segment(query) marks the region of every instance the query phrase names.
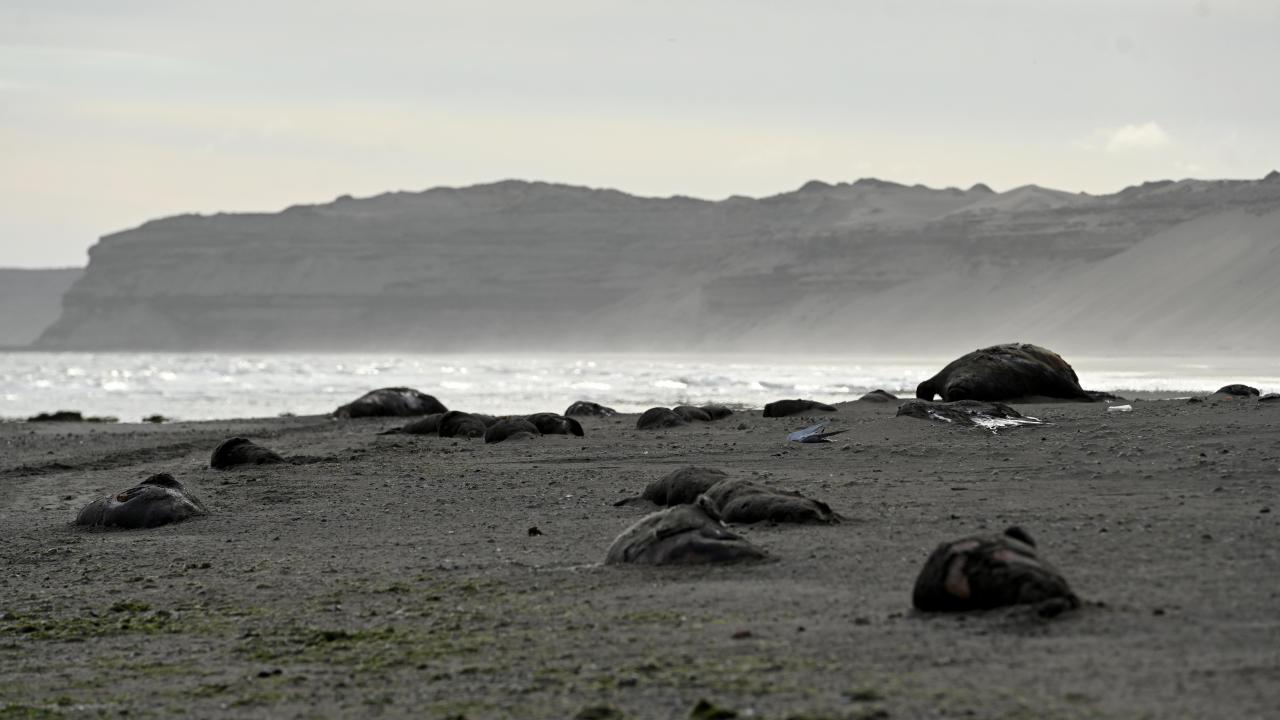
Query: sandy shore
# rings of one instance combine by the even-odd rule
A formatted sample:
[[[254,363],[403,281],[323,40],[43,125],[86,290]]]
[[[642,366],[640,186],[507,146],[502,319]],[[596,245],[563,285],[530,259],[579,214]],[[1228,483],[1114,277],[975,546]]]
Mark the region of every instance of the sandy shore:
[[[746,717],[785,718],[1249,718],[1274,717],[1280,694],[1280,403],[1139,401],[1132,413],[1107,413],[1101,404],[1020,406],[1053,424],[993,433],[895,417],[894,405],[845,404],[832,419],[851,430],[833,445],[789,445],[782,438],[805,419],[765,419],[757,412],[668,431],[636,431],[633,416],[585,421],[586,436],[489,445],[476,441],[374,434],[402,421],[338,421],[317,417],[143,426],[0,424],[0,669],[0,717],[167,716],[235,717],[350,716],[569,718],[585,708],[608,705],[634,718],[684,718],[701,698]],[[618,568],[599,565],[612,538],[646,511],[612,503],[686,463],[707,465],[824,500],[849,519],[838,526],[747,526],[738,529],[775,559],[769,563],[715,568]],[[1035,535],[1044,556],[1063,571],[1086,606],[1049,622],[1020,610],[929,617],[911,611],[910,592],[916,573],[936,543],[1017,523]],[[209,516],[143,532],[83,531],[68,525],[83,504],[161,471],[171,472],[209,506]],[[220,472],[207,468],[213,445],[232,434],[250,437],[300,463]]]

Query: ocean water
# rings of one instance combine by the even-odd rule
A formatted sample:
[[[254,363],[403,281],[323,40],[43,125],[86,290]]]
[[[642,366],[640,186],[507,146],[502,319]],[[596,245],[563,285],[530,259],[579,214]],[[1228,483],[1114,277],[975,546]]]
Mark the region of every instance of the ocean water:
[[[718,403],[754,407],[782,398],[803,397],[832,402],[851,400],[877,387],[910,397],[917,383],[937,372],[951,357],[667,355],[491,355],[140,353],[0,353],[0,418],[23,418],[42,412],[66,409],[133,422],[156,413],[183,421],[327,413],[373,388],[408,385],[437,396],[447,407],[494,414],[561,411],[578,399],[597,401],[628,413],[657,405]],[[1280,360],[1241,358],[1069,358],[1086,389],[1189,394],[1209,392],[1227,383],[1244,382],[1267,392],[1280,391]]]

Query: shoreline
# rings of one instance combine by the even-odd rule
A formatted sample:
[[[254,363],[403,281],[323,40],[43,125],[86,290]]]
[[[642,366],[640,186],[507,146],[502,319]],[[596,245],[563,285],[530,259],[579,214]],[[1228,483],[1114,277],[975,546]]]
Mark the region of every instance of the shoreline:
[[[177,712],[208,717],[298,717],[310,714],[566,718],[590,706],[610,706],[633,718],[685,717],[700,699],[756,717],[994,717],[1263,716],[1280,703],[1280,686],[1256,679],[1279,668],[1277,594],[1268,579],[1280,569],[1280,406],[1271,402],[1139,402],[1132,413],[1107,413],[1103,403],[1018,406],[1051,424],[994,433],[895,416],[895,404],[843,403],[836,413],[772,420],[755,412],[659,432],[636,430],[635,415],[583,420],[587,435],[498,444],[376,432],[405,424],[403,418],[338,421],[321,416],[147,425],[0,424],[3,564],[9,571],[0,592],[0,694],[13,708],[56,711],[65,705],[145,716]],[[606,548],[644,509],[613,505],[673,468],[698,464],[826,501],[847,520],[834,526],[734,526],[772,559],[751,565],[651,569],[601,566]],[[921,615],[910,608],[910,584],[937,543],[1014,524],[1026,528],[1086,605],[1049,623],[1016,609],[954,615]],[[157,472],[170,472],[207,505],[210,515],[148,531],[91,531],[68,525],[81,505]],[[207,467],[213,445],[238,434],[298,462],[223,471]],[[786,443],[785,435],[813,419],[849,430],[827,446]]]

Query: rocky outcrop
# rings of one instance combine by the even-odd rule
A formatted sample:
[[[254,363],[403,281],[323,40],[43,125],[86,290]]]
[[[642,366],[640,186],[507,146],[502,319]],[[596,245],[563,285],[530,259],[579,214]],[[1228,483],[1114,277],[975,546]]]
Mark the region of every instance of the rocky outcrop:
[[[1265,181],[1195,181],[1151,183],[1102,197],[1027,187],[996,194],[986,187],[935,189],[862,179],[852,184],[810,183],[796,191],[759,199],[640,198],[616,191],[512,181],[293,207],[279,213],[170,217],[103,238],[91,251],[88,270],[65,295],[63,315],[37,342],[45,349],[268,350],[654,350],[655,344],[683,350],[867,350],[868,337],[896,352],[951,352],[1023,337],[1071,352],[1142,350],[1270,350],[1280,341],[1261,330],[1280,299],[1279,260],[1269,250],[1280,227],[1280,183]]]

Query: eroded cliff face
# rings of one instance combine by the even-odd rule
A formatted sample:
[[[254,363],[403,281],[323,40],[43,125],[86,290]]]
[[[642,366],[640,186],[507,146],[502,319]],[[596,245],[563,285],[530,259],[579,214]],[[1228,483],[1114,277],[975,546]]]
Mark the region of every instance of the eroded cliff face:
[[[837,185],[813,182],[794,192],[761,199],[640,198],[614,191],[512,181],[459,189],[445,188],[290,208],[280,213],[172,217],[105,237],[91,250],[88,270],[65,296],[63,316],[40,338],[39,347],[56,349],[257,350],[714,350],[915,352],[952,339],[965,345],[1022,338],[1052,344],[1055,334],[1101,350],[1148,350],[1114,346],[1129,336],[1159,345],[1174,330],[1150,308],[1126,314],[1124,296],[1104,311],[1088,302],[1105,282],[1196,286],[1198,309],[1167,308],[1181,330],[1165,352],[1274,348],[1244,332],[1207,337],[1207,330],[1234,312],[1233,328],[1265,320],[1250,308],[1274,290],[1234,300],[1230,262],[1205,284],[1195,267],[1181,268],[1171,257],[1193,258],[1190,249],[1226,236],[1256,238],[1230,246],[1250,263],[1249,273],[1280,271],[1274,211],[1280,209],[1280,176],[1258,181],[1152,183],[1109,196],[1074,195],[1030,186],[997,195],[984,186],[940,190],[867,180]],[[1163,292],[1164,303],[1177,305],[1178,292]]]

